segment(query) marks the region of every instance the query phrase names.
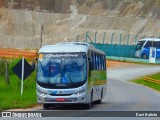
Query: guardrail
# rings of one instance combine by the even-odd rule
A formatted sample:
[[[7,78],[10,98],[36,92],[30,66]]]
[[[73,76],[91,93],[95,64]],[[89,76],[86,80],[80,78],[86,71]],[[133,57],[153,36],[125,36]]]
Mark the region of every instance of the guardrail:
[[[160,84],[160,80],[152,79],[153,78],[144,77],[144,80],[150,82],[158,84]]]

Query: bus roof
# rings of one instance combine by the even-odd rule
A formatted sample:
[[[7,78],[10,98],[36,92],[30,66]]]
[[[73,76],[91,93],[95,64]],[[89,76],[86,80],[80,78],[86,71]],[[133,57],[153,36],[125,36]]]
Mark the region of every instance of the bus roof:
[[[140,40],[138,41],[160,41],[160,38],[145,38]]]
[[[97,53],[102,54],[106,54],[102,51],[97,49],[92,45],[88,43],[84,42],[61,42],[63,43],[59,43],[52,45],[48,45],[41,47],[38,53],[52,53],[65,52],[63,53],[68,52],[86,52],[87,54],[88,50],[90,50]]]

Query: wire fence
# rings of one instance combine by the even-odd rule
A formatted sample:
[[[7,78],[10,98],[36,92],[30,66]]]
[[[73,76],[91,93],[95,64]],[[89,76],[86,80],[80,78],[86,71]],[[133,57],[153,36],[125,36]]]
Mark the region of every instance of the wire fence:
[[[83,41],[88,42],[95,46],[97,48],[104,51],[106,55],[109,59],[122,60],[127,60],[135,62],[140,62],[149,63],[149,59],[144,58],[140,57],[138,58],[135,56],[137,49],[138,46],[135,44],[139,41],[138,40],[145,38],[153,38],[153,36],[149,36],[140,34],[133,35],[135,34],[131,34],[113,33],[106,33],[100,34],[103,36],[101,37],[96,37],[98,36],[98,32],[96,32],[93,34],[88,31],[87,31],[85,35],[85,41],[84,39],[82,40],[78,39],[79,37],[78,38],[77,36],[77,41]],[[160,57],[156,58],[156,63],[160,63]],[[157,38],[160,38],[160,37],[157,36]]]
[[[113,32],[103,32],[105,33],[91,32],[87,31],[85,34],[77,35],[76,41],[81,41],[90,42],[97,43],[110,44],[125,45],[131,45],[135,44],[138,40],[145,38],[160,38],[160,34],[149,35],[141,34],[129,34],[125,33]]]

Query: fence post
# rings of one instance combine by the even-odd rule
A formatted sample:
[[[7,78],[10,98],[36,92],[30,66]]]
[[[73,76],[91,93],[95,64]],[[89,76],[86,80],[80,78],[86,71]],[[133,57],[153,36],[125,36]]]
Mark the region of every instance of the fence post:
[[[106,32],[104,32],[103,37],[103,45],[104,43]]]
[[[95,32],[95,42],[96,44],[97,36],[97,32]]]
[[[77,37],[77,41],[78,43],[79,36],[78,34]]]
[[[111,41],[111,45],[113,42],[114,32],[113,34],[112,32]]]
[[[106,32],[104,32],[103,37],[103,52],[104,50],[106,55],[106,51],[105,42],[104,44]]]
[[[136,35],[135,38],[134,42],[136,43],[137,41],[138,35]]]
[[[87,31],[86,34],[86,42],[88,42],[88,32],[90,31]]]
[[[130,34],[128,34],[127,41],[127,46],[129,44]]]
[[[112,33],[111,38],[111,52],[112,50],[111,54],[112,52],[111,56],[114,56],[114,50],[113,41],[114,33]]]
[[[42,23],[41,28],[41,48],[43,45],[43,41],[42,39],[43,35],[42,37],[43,33],[44,25]]]
[[[122,36],[122,32],[120,35],[120,38],[119,45],[121,45]]]
[[[92,39],[89,37],[88,32],[90,31],[87,31],[86,34],[86,42],[88,42],[88,37],[91,42],[92,43],[93,43]]]

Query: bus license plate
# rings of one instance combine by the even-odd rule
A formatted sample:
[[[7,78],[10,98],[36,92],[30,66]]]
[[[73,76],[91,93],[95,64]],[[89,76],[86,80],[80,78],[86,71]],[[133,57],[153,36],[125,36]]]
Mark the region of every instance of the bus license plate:
[[[64,102],[65,100],[65,98],[57,98],[56,101],[59,102]]]

